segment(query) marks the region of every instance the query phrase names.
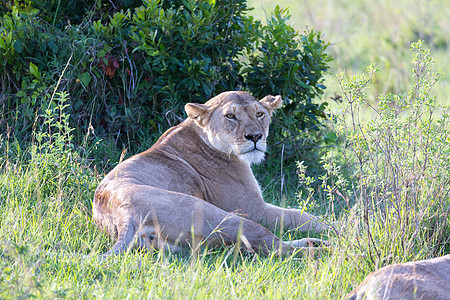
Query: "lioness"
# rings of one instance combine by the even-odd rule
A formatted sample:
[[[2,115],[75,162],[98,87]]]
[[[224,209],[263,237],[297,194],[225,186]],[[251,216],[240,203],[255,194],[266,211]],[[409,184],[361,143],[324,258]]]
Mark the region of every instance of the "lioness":
[[[441,257],[386,266],[368,275],[358,287],[348,295],[346,299],[350,300],[393,299],[419,299],[423,300],[430,299],[450,299],[450,254]]]
[[[282,223],[287,228],[305,230],[321,230],[327,227],[311,215],[296,209],[285,209],[264,202],[260,188],[249,165],[263,161],[266,149],[266,141],[272,112],[282,106],[281,96],[267,96],[259,101],[246,92],[224,92],[202,104],[189,103],[185,107],[188,119],[165,132],[151,148],[120,163],[102,180],[96,191],[93,206],[93,217],[98,226],[117,238],[116,244],[104,255],[117,254],[126,250],[137,243],[141,248],[168,248],[172,251],[177,251],[180,245],[195,245],[207,239],[208,245],[233,244],[240,238],[250,250],[267,253],[272,250],[290,251],[294,247],[306,246],[308,239],[287,242],[283,242],[269,231]]]

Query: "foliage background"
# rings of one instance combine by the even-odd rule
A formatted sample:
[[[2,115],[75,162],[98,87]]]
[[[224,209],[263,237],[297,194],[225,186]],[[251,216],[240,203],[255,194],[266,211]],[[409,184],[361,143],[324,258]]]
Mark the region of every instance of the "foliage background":
[[[350,75],[361,74],[369,64],[374,63],[381,69],[375,76],[373,86],[370,91],[371,102],[376,102],[378,93],[397,93],[405,91],[408,87],[409,81],[410,58],[409,45],[420,38],[432,52],[436,62],[436,70],[441,73],[439,84],[432,91],[432,96],[436,96],[444,104],[448,104],[450,97],[450,75],[447,71],[450,61],[448,54],[450,39],[448,33],[450,29],[450,9],[445,0],[410,1],[402,0],[394,3],[388,0],[384,0],[373,2],[362,0],[351,1],[347,0],[328,1],[324,0],[313,1],[309,0],[302,1],[284,0],[280,6],[289,7],[292,15],[292,27],[301,32],[306,28],[316,28],[324,34],[324,38],[331,43],[329,53],[334,59],[330,64],[330,71],[326,78],[327,89],[323,98],[331,103],[330,99],[339,96],[339,88],[334,78],[334,74],[344,71]],[[255,8],[251,13],[257,18],[263,20],[279,2],[275,3],[267,0],[248,0],[249,5]]]
[[[321,39],[320,33],[310,30],[301,35],[288,25],[289,13],[277,7],[265,25],[245,13],[249,11],[245,1],[139,1],[125,2],[97,1],[93,4],[89,2],[63,1],[8,1],[3,4],[2,35],[0,53],[3,68],[0,76],[3,88],[1,93],[3,117],[2,128],[7,132],[12,119],[15,123],[14,132],[21,141],[29,135],[43,104],[36,99],[50,100],[56,83],[60,80],[59,88],[70,93],[70,121],[76,129],[74,135],[76,144],[80,144],[86,135],[112,141],[118,153],[127,147],[129,155],[146,149],[167,129],[185,118],[184,105],[189,102],[203,102],[226,90],[247,90],[259,99],[268,94],[282,95],[285,101],[281,116],[273,125],[272,141],[277,141],[268,160],[279,157],[283,150],[287,166],[306,153],[314,153],[311,146],[322,145],[326,140],[319,129],[325,116],[326,103],[316,104],[312,99],[324,93],[323,76],[330,58],[325,52],[328,44]]]

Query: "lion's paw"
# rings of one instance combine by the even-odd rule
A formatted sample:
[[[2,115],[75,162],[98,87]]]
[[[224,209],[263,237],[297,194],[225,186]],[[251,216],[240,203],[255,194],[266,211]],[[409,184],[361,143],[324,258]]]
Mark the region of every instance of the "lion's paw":
[[[310,248],[329,247],[330,245],[328,241],[327,241],[315,238],[305,238],[297,240],[291,241],[288,242],[290,246],[291,246],[295,248]]]

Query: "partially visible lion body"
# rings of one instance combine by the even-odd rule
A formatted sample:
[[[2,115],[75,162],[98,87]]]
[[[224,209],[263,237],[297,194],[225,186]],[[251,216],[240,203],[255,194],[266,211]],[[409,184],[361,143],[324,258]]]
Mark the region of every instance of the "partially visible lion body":
[[[441,257],[431,259],[391,265],[384,267],[368,275],[362,283],[353,291],[347,297],[348,300],[361,300],[365,299],[369,300],[386,299],[415,299],[419,300],[436,299],[450,299],[450,255],[446,255]]]
[[[296,209],[285,209],[265,203],[260,189],[249,165],[263,160],[272,110],[281,107],[281,97],[268,96],[258,101],[245,92],[225,92],[204,104],[187,104],[186,109],[189,119],[170,129],[148,150],[120,163],[103,179],[96,191],[93,206],[93,217],[97,224],[118,240],[107,254],[123,252],[137,243],[140,247],[151,248],[169,247],[174,252],[181,245],[188,244],[192,246],[205,239],[212,245],[235,243],[241,231],[244,244],[253,250],[267,252],[278,249],[289,251],[292,246],[302,246],[306,241],[283,242],[260,224],[272,229],[282,222],[285,227],[292,228],[323,230],[324,225],[308,214]]]

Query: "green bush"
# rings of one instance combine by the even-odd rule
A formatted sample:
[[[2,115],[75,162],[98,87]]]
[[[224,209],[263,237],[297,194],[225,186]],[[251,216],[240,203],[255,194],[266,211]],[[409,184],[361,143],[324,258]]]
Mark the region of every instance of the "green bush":
[[[413,86],[409,92],[400,94],[385,94],[379,96],[379,103],[375,106],[370,103],[367,91],[376,68],[370,67],[365,76],[355,76],[348,78],[341,74],[337,77],[343,93],[342,114],[339,115],[336,129],[343,140],[342,156],[353,173],[346,185],[341,178],[334,176],[335,182],[328,180],[324,190],[328,195],[329,205],[340,203],[350,211],[346,227],[342,231],[342,237],[350,247],[341,250],[349,257],[361,256],[360,262],[379,267],[394,262],[402,262],[417,259],[435,257],[449,252],[450,226],[449,222],[450,204],[448,179],[450,175],[448,160],[450,156],[450,147],[448,141],[450,134],[450,121],[449,108],[441,106],[430,94],[430,90],[437,82],[438,74],[432,72],[433,62],[429,52],[420,41],[412,44],[412,74]],[[360,115],[362,107],[370,107],[373,116],[372,120],[364,120]]]
[[[94,19],[105,19],[114,13],[123,9],[131,9],[139,6],[142,4],[142,0],[63,0],[8,0],[0,2],[0,16],[10,11],[15,7],[27,12],[38,9],[40,18],[47,23],[57,27],[61,29],[68,25],[78,25],[84,21],[88,17]]]
[[[29,138],[36,116],[41,114],[40,107],[42,101],[48,101],[53,93],[59,79],[61,79],[61,87],[78,88],[71,83],[76,81],[78,74],[88,62],[88,54],[90,49],[95,48],[96,41],[88,37],[77,27],[73,27],[65,31],[60,31],[39,20],[39,10],[34,9],[28,12],[13,7],[12,11],[0,17],[0,79],[2,87],[0,94],[0,110],[2,118],[5,122],[0,122],[0,126],[14,126],[14,133],[20,140]],[[71,106],[76,107],[82,103],[71,102]]]
[[[322,77],[327,68],[328,57],[325,52],[328,44],[322,41],[319,33],[311,31],[299,36],[288,24],[289,12],[277,8],[265,26],[245,13],[249,10],[244,0],[222,1],[143,1],[142,6],[95,17],[85,9],[83,17],[69,26],[60,27],[49,24],[51,16],[58,16],[59,10],[51,12],[51,4],[44,9],[34,2],[25,7],[9,5],[0,21],[0,60],[4,67],[0,74],[3,88],[1,95],[5,120],[22,119],[22,132],[25,136],[39,114],[38,96],[49,100],[57,81],[71,94],[70,108],[71,122],[76,129],[76,142],[82,141],[87,132],[94,132],[98,137],[114,139],[117,146],[130,148],[132,153],[150,145],[162,132],[185,118],[183,108],[186,102],[204,102],[218,93],[228,90],[246,90],[259,97],[269,94],[281,94],[286,102],[279,117],[273,122],[272,155],[278,158],[284,147],[285,158],[291,163],[305,154],[305,143],[316,148],[324,141],[319,126],[325,115],[326,104],[314,104],[312,100],[325,88]],[[14,113],[19,107],[21,111],[20,115]]]
[[[1,232],[0,247],[10,244],[24,245],[24,249],[29,249],[36,254],[49,248],[64,248],[71,245],[77,248],[90,250],[86,228],[92,227],[90,218],[91,210],[91,199],[98,182],[98,176],[89,168],[89,164],[85,157],[76,150],[73,143],[73,129],[69,126],[68,103],[68,94],[64,92],[58,93],[51,100],[43,101],[42,116],[37,121],[32,133],[32,143],[30,147],[22,147],[17,141],[5,139],[0,134],[0,200]],[[68,231],[75,228],[80,229],[75,238]],[[30,242],[33,236],[38,236],[35,242]],[[50,230],[50,234],[43,231]]]
[[[244,72],[245,76],[244,85],[256,97],[261,98],[268,94],[283,96],[284,105],[273,121],[270,142],[272,146],[273,158],[279,158],[282,151],[286,165],[295,166],[294,162],[299,160],[314,163],[318,162],[320,152],[316,150],[324,142],[335,142],[325,138],[321,122],[326,119],[325,112],[327,105],[326,101],[320,104],[314,103],[313,99],[322,95],[325,88],[323,84],[323,77],[328,68],[327,62],[332,59],[325,53],[328,46],[321,38],[321,34],[312,30],[300,36],[288,23],[290,16],[287,9],[282,10],[277,6],[266,26],[262,26],[259,32],[259,37],[255,42],[257,50],[248,54],[249,63],[245,65]],[[313,153],[313,157],[307,157]]]

